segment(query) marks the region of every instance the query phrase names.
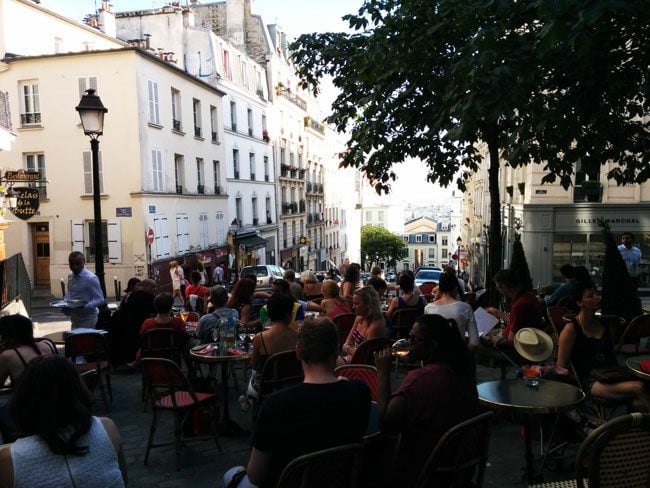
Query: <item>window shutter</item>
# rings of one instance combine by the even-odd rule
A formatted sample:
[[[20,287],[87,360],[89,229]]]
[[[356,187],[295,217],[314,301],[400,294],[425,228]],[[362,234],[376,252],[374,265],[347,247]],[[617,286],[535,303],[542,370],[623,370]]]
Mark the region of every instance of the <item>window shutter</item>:
[[[92,168],[91,151],[83,151],[83,168],[84,190],[84,194],[88,195],[93,193],[92,180]]]
[[[204,213],[199,215],[200,239],[200,244],[203,249],[207,248],[209,244],[208,225],[208,215]]]
[[[71,251],[73,252],[78,251],[84,253],[84,222],[81,220],[71,220]]]
[[[117,264],[122,262],[121,241],[121,226],[120,221],[112,220],[107,221],[108,247],[108,257],[109,263]]]
[[[177,224],[177,237],[178,253],[186,253],[189,249],[189,231],[188,216],[185,214],[177,214],[176,218]]]
[[[170,255],[169,244],[169,237],[167,231],[167,218],[160,216],[154,218],[154,230],[155,234],[156,254],[158,258]]]

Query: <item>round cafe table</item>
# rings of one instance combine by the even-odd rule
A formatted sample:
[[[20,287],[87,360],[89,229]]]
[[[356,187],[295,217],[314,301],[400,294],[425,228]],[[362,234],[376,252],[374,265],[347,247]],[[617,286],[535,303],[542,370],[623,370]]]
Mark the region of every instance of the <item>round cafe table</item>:
[[[223,396],[224,400],[223,405],[222,418],[219,427],[220,432],[226,435],[234,435],[243,434],[243,429],[232,420],[229,415],[229,390],[228,377],[229,365],[237,362],[250,360],[252,353],[250,352],[238,351],[242,354],[230,354],[226,353],[223,347],[214,347],[216,344],[201,344],[190,349],[189,353],[192,360],[198,364],[208,364],[210,373],[215,376],[216,365],[221,365],[221,380]],[[213,348],[205,353],[201,352],[212,346]],[[217,387],[216,376],[215,378],[215,390]]]
[[[537,481],[536,478],[541,477],[541,471],[537,477],[534,471],[532,446],[531,441],[531,419],[533,415],[550,414],[566,411],[575,408],[585,397],[582,390],[572,385],[556,381],[540,380],[538,386],[533,388],[527,386],[524,379],[505,379],[477,384],[479,402],[492,409],[518,412],[523,414],[526,468],[525,473],[527,483],[531,484]]]
[[[635,356],[631,357],[626,360],[626,366],[633,374],[641,379],[646,381],[650,381],[650,374],[644,371],[641,367],[640,363],[643,361],[650,361],[650,355],[646,354],[647,355],[643,355]]]

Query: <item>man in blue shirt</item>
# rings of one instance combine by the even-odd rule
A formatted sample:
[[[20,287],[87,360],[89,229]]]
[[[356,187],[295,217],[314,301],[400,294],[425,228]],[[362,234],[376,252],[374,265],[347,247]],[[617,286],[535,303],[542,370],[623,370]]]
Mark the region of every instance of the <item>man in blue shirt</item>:
[[[71,271],[68,276],[68,290],[64,298],[70,308],[70,312],[72,329],[83,327],[86,328],[95,328],[99,312],[98,307],[106,301],[100,286],[99,280],[96,275],[85,268],[85,258],[83,254],[77,250],[69,254],[69,266]]]
[[[633,246],[634,238],[632,232],[624,232],[621,237],[621,244],[617,247],[626,265],[627,270],[635,285],[638,289],[639,277],[639,266],[641,262],[641,253],[639,247]]]

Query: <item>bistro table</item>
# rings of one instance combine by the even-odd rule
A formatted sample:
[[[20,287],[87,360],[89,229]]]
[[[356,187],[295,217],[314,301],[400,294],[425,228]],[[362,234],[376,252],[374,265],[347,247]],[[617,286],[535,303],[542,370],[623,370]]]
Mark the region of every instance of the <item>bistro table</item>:
[[[644,371],[641,367],[640,363],[643,361],[650,361],[650,355],[643,355],[635,356],[631,357],[626,360],[626,366],[633,374],[641,379],[646,381],[650,381],[650,374]]]
[[[109,335],[108,331],[101,329],[88,329],[84,328],[82,329],[77,329],[61,331],[53,332],[42,336],[42,338],[50,340],[57,346],[61,346],[65,345],[65,340],[67,337],[76,333],[97,333],[105,335]]]
[[[525,475],[528,485],[536,482],[537,478],[541,478],[541,472],[536,476],[534,470],[534,459],[531,442],[531,416],[536,415],[558,413],[575,408],[585,397],[581,389],[565,383],[540,379],[537,387],[528,387],[524,379],[516,379],[506,379],[482,383],[477,386],[479,402],[492,409],[518,412],[523,414],[523,420],[526,464]]]
[[[241,354],[233,354],[225,352],[232,349],[224,350],[222,345],[212,344],[201,344],[190,349],[190,356],[193,361],[200,364],[207,364],[212,375],[215,371],[217,365],[221,365],[221,379],[223,395],[224,399],[223,404],[222,418],[218,429],[225,435],[239,435],[243,433],[243,429],[232,420],[230,419],[228,402],[229,398],[229,388],[228,379],[229,365],[233,364],[237,362],[250,360],[253,353],[232,348]],[[217,384],[215,374],[215,390]],[[201,352],[207,349],[209,351]]]

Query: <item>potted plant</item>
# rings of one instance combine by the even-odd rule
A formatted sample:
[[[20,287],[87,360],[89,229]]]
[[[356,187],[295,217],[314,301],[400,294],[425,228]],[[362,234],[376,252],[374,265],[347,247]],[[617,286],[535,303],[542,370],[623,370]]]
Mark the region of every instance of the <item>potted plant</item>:
[[[264,142],[268,144],[270,142],[270,138],[268,132],[269,131],[265,129],[262,134],[262,138],[264,141]]]

